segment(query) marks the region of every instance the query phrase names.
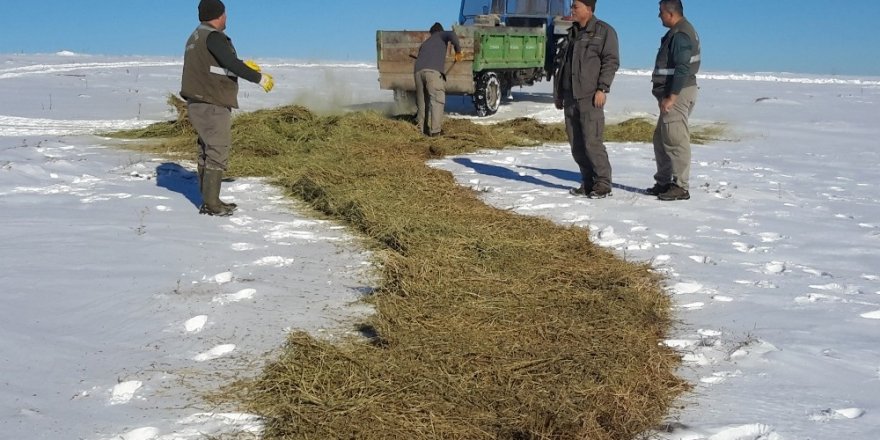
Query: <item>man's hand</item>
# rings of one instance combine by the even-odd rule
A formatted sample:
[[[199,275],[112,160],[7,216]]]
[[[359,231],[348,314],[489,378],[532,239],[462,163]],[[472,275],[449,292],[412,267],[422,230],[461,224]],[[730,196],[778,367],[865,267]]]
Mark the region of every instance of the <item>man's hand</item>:
[[[461,62],[463,59],[463,54],[460,52],[458,52],[454,54],[454,61],[457,62]]]
[[[564,108],[564,104],[563,99],[559,98],[556,98],[554,101],[555,107],[556,109],[561,110]]]
[[[597,90],[595,93],[593,103],[596,108],[603,108],[606,102],[607,97],[606,96],[605,92],[601,90]]]
[[[257,72],[261,72],[261,68],[257,63],[252,60],[247,60],[243,62],[245,63],[244,64],[253,70]]]
[[[271,91],[274,87],[274,80],[272,76],[267,73],[263,73],[259,84],[267,93]]]
[[[672,110],[677,100],[678,96],[673,94],[667,97],[660,101],[659,108],[661,114],[665,114]]]

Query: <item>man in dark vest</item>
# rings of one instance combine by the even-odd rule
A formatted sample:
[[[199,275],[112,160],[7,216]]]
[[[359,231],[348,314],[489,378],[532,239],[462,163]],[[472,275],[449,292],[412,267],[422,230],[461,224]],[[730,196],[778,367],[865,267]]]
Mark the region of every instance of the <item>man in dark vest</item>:
[[[653,141],[657,171],[654,176],[655,182],[654,186],[644,191],[648,194],[656,196],[662,201],[689,200],[689,178],[691,158],[691,151],[688,119],[694,107],[698,90],[696,77],[701,61],[701,51],[699,38],[693,26],[684,16],[681,0],[659,0],[659,16],[663,25],[669,29],[661,41],[652,78],[653,86],[652,92],[659,105],[659,118],[654,132]]]
[[[232,142],[231,135],[231,110],[238,107],[238,77],[258,84],[268,93],[275,85],[271,75],[261,72],[260,67],[252,61],[244,62],[238,58],[231,40],[224,32],[227,21],[225,7],[221,0],[201,0],[198,6],[200,24],[188,39],[186,45],[180,95],[186,100],[189,119],[198,134],[198,169],[200,189],[203,201],[199,213],[215,216],[229,216],[236,208],[236,204],[223,202],[219,198],[221,183],[226,170]]]
[[[462,60],[461,46],[457,35],[451,31],[445,31],[440,23],[434,23],[429,31],[430,37],[420,45],[414,68],[416,90],[417,116],[417,125],[421,131],[429,136],[437,136],[441,134],[446,99],[445,76],[444,70],[448,44],[452,44],[455,52],[454,59],[456,63]]]
[[[616,32],[610,25],[594,16],[596,0],[575,0],[571,6],[573,22],[564,47],[560,48],[562,55],[554,79],[554,95],[556,108],[564,110],[566,129],[573,157],[579,168],[581,177],[581,185],[570,190],[570,194],[594,198],[604,198],[612,194],[612,170],[603,138],[605,123],[604,107],[610,88],[620,64],[618,38]]]

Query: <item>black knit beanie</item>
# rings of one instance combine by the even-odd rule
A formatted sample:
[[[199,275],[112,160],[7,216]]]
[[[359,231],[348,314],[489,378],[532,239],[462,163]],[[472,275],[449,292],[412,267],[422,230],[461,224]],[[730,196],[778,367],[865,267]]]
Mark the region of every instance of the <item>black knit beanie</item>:
[[[225,7],[221,0],[201,0],[198,6],[199,20],[202,22],[213,20],[222,16],[225,11]]]

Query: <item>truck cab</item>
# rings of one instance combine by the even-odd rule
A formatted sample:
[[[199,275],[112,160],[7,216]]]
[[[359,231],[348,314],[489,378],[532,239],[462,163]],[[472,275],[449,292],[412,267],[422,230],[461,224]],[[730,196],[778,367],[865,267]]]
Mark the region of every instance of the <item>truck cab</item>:
[[[498,16],[501,25],[520,27],[531,27],[552,26],[554,17],[570,16],[570,6],[569,2],[562,0],[463,0],[460,9],[459,24],[463,25],[474,24],[479,16],[493,15]]]

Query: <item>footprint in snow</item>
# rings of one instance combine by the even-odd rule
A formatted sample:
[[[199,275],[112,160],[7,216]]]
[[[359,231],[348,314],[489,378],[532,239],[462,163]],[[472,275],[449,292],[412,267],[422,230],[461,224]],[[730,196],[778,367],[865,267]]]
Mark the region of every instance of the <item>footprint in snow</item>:
[[[718,265],[710,258],[712,257],[704,256],[690,256],[689,258],[695,262],[701,264]]]
[[[206,315],[200,315],[190,319],[186,321],[184,325],[185,329],[188,333],[195,333],[199,332],[203,329],[207,322],[208,318]]]
[[[803,296],[799,296],[794,299],[795,302],[800,304],[819,303],[836,303],[845,301],[841,298],[836,296],[819,293],[810,293]]]
[[[607,226],[595,234],[597,244],[603,247],[613,247],[621,245],[625,243],[627,240],[616,235],[614,228],[611,226]]]
[[[235,251],[245,251],[257,249],[257,246],[249,243],[234,243],[231,245],[231,249]]]
[[[833,275],[827,272],[820,270],[800,265],[794,266],[800,269],[805,273],[820,277],[833,278]]]
[[[687,294],[691,294],[696,293],[703,289],[703,285],[697,283],[680,282],[671,287],[672,292],[677,295]]]
[[[880,320],[880,310],[875,311],[866,313],[860,315],[862,318],[876,320]]]
[[[218,284],[223,284],[231,282],[233,278],[232,272],[225,272],[219,273],[211,277],[211,282],[212,281]]]
[[[728,379],[741,376],[742,372],[738,370],[734,371],[725,371],[713,373],[712,376],[704,377],[700,379],[700,382],[705,384],[712,385],[719,384],[727,381]]]
[[[748,280],[736,280],[735,282],[736,284],[753,286],[766,289],[775,289],[779,286],[771,281],[765,280],[754,281]]]
[[[241,301],[253,298],[257,291],[254,289],[247,288],[249,289],[243,289],[235,293],[231,294],[227,294],[215,296],[211,301],[221,304],[219,305],[224,305]]]
[[[704,308],[706,303],[702,302],[695,302],[693,303],[684,304],[677,306],[677,307],[684,310],[700,310]]]
[[[109,404],[112,405],[127,404],[134,396],[134,395],[143,385],[141,381],[128,381],[115,385],[111,391],[111,398]]]
[[[757,248],[753,245],[741,242],[733,242],[732,244],[734,248],[738,251],[742,253],[751,253],[755,252]]]
[[[859,295],[863,294],[862,290],[857,286],[838,284],[840,283],[829,283],[821,285],[810,285],[809,287],[813,289],[826,291],[830,291],[841,294],[852,295]]]
[[[780,351],[778,348],[768,342],[760,340],[756,340],[740,347],[730,354],[730,359],[742,359],[746,358],[759,357],[767,353]]]
[[[123,193],[115,193],[111,194],[99,194],[82,198],[80,199],[81,203],[91,203],[104,201],[115,200],[113,199],[119,200],[131,198],[132,196],[131,194]]]
[[[785,272],[787,268],[785,262],[773,261],[764,264],[763,273],[768,274],[781,274]]]
[[[756,227],[760,225],[761,224],[751,218],[747,215],[746,215],[744,216],[743,216],[738,219],[738,223],[742,224],[749,227]]]
[[[724,428],[720,430],[715,434],[708,437],[708,440],[783,440],[782,436],[776,433],[774,429],[768,425],[760,424],[751,424]]]
[[[198,362],[202,362],[216,359],[228,354],[234,351],[236,347],[234,344],[227,344],[223,345],[219,345],[206,352],[199,354],[192,359]]]
[[[865,414],[865,410],[858,408],[846,408],[834,410],[829,408],[813,412],[809,417],[810,420],[820,422],[826,422],[834,420],[857,419]]]
[[[295,260],[292,258],[286,258],[279,256],[267,256],[253,262],[254,265],[259,266],[270,266],[280,268],[288,266],[294,263]]]
[[[663,344],[670,348],[677,349],[686,349],[697,345],[701,342],[699,340],[691,339],[670,339],[664,341]]]
[[[656,255],[652,260],[652,265],[656,266],[658,265],[662,265],[670,262],[671,258],[671,256],[667,255]]]
[[[766,232],[762,233],[757,234],[761,239],[762,242],[769,243],[775,242],[788,238],[780,234],[772,232]]]
[[[152,427],[141,427],[126,432],[120,435],[109,438],[101,439],[104,440],[152,440],[160,438],[161,431],[159,429]]]

